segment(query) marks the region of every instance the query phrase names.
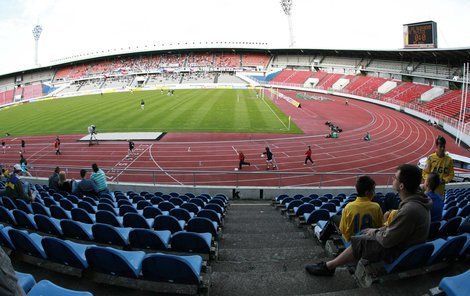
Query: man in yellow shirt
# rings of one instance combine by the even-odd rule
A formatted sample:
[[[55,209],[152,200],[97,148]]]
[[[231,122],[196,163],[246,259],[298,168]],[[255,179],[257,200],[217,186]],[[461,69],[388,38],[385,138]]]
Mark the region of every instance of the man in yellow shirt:
[[[438,136],[435,142],[436,146],[436,152],[427,157],[426,165],[422,172],[422,177],[424,181],[428,178],[428,174],[432,172],[437,174],[440,178],[441,184],[436,188],[435,193],[439,194],[444,197],[445,188],[445,184],[451,182],[454,176],[454,168],[453,159],[447,154],[445,149],[446,141],[444,137]]]
[[[358,233],[363,229],[368,228],[377,228],[382,226],[383,222],[383,214],[379,204],[371,201],[375,194],[375,186],[376,184],[374,180],[368,176],[360,176],[356,182],[356,190],[359,196],[352,202],[348,203],[343,210],[339,224],[339,230],[345,242],[349,242],[352,236]],[[320,235],[320,240],[324,240],[328,239],[329,233],[331,230],[332,223],[336,225],[338,224],[339,216],[333,216],[330,222],[325,226],[325,230]]]

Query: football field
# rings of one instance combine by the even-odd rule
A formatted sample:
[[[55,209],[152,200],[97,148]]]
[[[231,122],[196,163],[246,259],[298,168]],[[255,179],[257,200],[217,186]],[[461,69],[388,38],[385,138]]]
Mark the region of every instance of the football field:
[[[54,99],[28,103],[8,108],[0,109],[0,125],[3,133],[8,133],[13,136],[38,135],[78,134],[87,133],[87,127],[92,124],[96,125],[98,132],[206,132],[261,133],[288,133],[299,134],[303,132],[292,122],[289,123],[289,117],[282,112],[268,97],[264,98],[261,93],[251,90],[218,89],[204,90],[192,90],[175,90],[174,95],[169,97],[165,89],[162,95],[161,90],[113,93]],[[145,108],[141,110],[141,100],[145,101]]]

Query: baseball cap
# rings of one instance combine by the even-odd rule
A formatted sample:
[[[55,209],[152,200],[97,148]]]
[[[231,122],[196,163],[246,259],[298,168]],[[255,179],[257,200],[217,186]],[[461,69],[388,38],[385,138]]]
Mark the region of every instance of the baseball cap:
[[[20,164],[16,164],[12,167],[14,167],[14,170],[19,171],[23,170],[22,169]]]

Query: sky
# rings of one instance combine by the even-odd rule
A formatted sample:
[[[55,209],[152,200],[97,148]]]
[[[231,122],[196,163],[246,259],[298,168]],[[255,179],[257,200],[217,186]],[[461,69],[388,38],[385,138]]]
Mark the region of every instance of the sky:
[[[280,0],[136,0],[132,1],[114,0],[0,0],[0,75],[35,67],[35,41],[31,30],[38,24],[43,28],[38,44],[38,61],[41,66],[51,65],[75,56],[90,54],[99,55],[124,51],[157,48],[164,46],[196,42],[256,42],[267,43],[259,47],[274,48],[288,48],[290,44],[289,23],[288,18],[281,7]],[[403,47],[403,24],[433,20],[437,23],[439,48],[453,48],[470,47],[470,0],[399,0],[391,1],[369,0],[292,0],[291,18],[295,47],[303,48],[354,49],[399,49]]]

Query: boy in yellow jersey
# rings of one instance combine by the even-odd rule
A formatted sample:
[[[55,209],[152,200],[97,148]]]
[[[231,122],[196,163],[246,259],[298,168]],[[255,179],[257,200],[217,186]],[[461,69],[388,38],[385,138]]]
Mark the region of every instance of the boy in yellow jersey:
[[[366,228],[377,228],[382,226],[383,220],[383,214],[379,204],[371,201],[374,197],[376,184],[374,180],[368,176],[360,176],[356,182],[356,189],[358,196],[354,201],[347,204],[343,211],[339,225],[339,230],[345,242],[349,242],[352,235],[354,235]],[[320,240],[326,240],[329,236],[328,232],[332,232],[326,227],[332,227],[331,223],[325,226],[325,231],[320,236]],[[339,218],[338,216],[333,216],[331,222],[337,225]]]
[[[447,151],[445,150],[446,140],[442,136],[438,136],[436,140],[436,152],[432,154],[427,158],[425,167],[422,172],[422,177],[424,181],[428,178],[428,174],[432,172],[437,174],[439,177],[441,182],[434,192],[444,197],[445,184],[451,182],[454,176],[454,168],[453,159],[445,153]]]

